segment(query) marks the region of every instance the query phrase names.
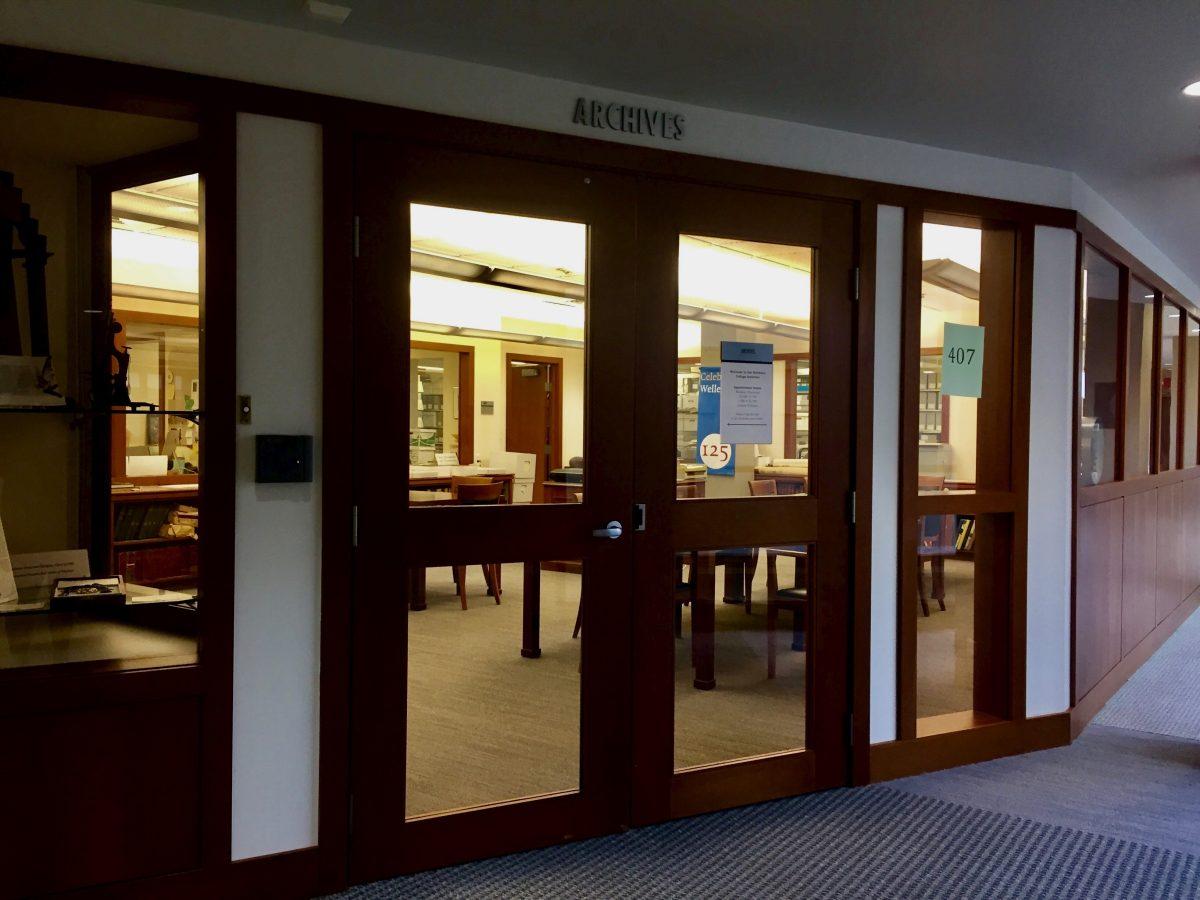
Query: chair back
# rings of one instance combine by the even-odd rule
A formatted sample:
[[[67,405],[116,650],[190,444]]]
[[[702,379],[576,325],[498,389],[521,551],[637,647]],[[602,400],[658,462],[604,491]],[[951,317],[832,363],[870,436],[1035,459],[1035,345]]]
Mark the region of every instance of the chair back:
[[[919,491],[924,492],[940,491],[944,489],[945,479],[945,475],[918,475],[918,487]]]
[[[756,479],[749,482],[749,486],[751,496],[769,496],[778,494],[777,483],[775,479]]]
[[[460,505],[490,505],[499,503],[503,488],[503,484],[499,482],[490,482],[482,484],[463,484],[459,485],[457,498]]]
[[[494,479],[487,476],[463,476],[453,475],[451,479],[450,491],[453,498],[457,499],[459,495],[459,488],[464,485],[485,485],[492,484]]]

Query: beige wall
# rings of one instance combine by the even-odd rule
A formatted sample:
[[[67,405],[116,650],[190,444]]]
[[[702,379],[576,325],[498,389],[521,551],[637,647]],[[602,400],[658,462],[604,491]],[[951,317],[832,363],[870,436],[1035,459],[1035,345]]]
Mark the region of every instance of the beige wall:
[[[563,381],[562,406],[563,425],[562,444],[562,458],[564,466],[571,457],[584,455],[583,395],[584,391],[584,350],[512,342],[413,332],[412,339],[435,344],[470,346],[474,351],[474,460],[460,460],[465,464],[477,461],[491,465],[505,449],[506,394],[507,378],[505,359],[508,354],[524,354],[561,360]],[[494,414],[485,416],[481,413],[482,401],[494,402]]]

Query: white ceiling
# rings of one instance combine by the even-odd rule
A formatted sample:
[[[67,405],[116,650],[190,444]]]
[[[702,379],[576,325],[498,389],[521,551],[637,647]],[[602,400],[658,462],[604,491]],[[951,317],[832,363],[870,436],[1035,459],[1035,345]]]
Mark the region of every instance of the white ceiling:
[[[340,0],[354,11],[340,28],[308,17],[302,0],[155,0],[170,5],[335,35],[347,39],[483,63],[689,103],[968,151],[1073,170],[1114,204],[1192,278],[1200,282],[1200,104],[1179,94],[1182,85],[1200,79],[1200,3],[1195,0],[935,0],[811,2],[796,0],[607,0],[601,3],[578,0]]]

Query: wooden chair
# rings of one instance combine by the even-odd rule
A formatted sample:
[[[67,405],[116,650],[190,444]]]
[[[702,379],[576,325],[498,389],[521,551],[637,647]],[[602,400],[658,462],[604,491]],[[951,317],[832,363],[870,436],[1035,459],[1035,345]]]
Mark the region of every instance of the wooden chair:
[[[792,649],[799,651],[806,650],[808,600],[811,594],[813,569],[808,548],[804,546],[790,547],[774,547],[766,549],[767,573],[767,639],[768,643],[767,666],[768,679],[776,677],[776,633],[779,613],[784,610],[791,611],[793,616],[793,632]],[[795,580],[792,588],[780,588],[777,561],[779,557],[794,558],[796,567]]]
[[[938,602],[940,610],[945,611],[945,558],[955,552],[956,535],[954,529],[955,516],[928,516],[922,518],[922,532],[919,536],[918,555],[918,597],[923,616],[927,618],[930,614],[928,602],[930,594]],[[918,490],[923,493],[944,491],[945,475],[918,475]],[[931,591],[927,592],[925,587],[924,564],[927,559],[930,564]]]
[[[452,481],[452,492],[456,497],[458,505],[468,506],[475,505],[495,505],[500,503],[504,485],[489,478],[479,478],[472,476],[453,476]],[[501,565],[494,563],[482,563],[481,567],[487,587],[487,593],[495,598],[495,603],[499,605],[502,591],[501,582]],[[457,585],[462,609],[467,610],[466,587],[466,565],[453,566],[455,581]]]
[[[940,610],[945,611],[945,558],[955,554],[957,541],[956,516],[947,514],[921,517],[918,550],[918,596],[923,616],[929,617],[929,595],[926,591],[924,573],[924,561],[929,560],[931,573],[931,596],[938,602]]]
[[[749,481],[750,496],[773,496],[778,494],[777,483],[775,479],[756,479]]]

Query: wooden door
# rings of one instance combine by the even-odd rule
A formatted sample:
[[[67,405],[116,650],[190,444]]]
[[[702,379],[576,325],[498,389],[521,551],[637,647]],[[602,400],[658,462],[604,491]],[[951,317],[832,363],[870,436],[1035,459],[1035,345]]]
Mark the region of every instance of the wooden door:
[[[545,495],[542,486],[552,471],[562,465],[561,430],[560,363],[542,358],[509,354],[507,358],[506,434],[508,451],[532,454],[535,459],[533,494],[535,501],[541,501]]]
[[[645,504],[645,530],[635,536],[633,820],[644,823],[845,784],[848,776],[848,673],[853,415],[853,206],[847,204],[702,186],[645,182],[639,196],[638,247],[639,280],[635,500]],[[808,457],[798,460],[786,442],[784,409],[800,389],[811,398]],[[788,384],[788,357],[811,359],[811,385]],[[695,365],[701,392],[697,399],[683,393],[680,366]]]
[[[616,830],[628,820],[631,536],[633,443],[627,430],[634,385],[632,293],[626,275],[634,250],[633,182],[611,174],[376,140],[361,140],[356,149],[355,371],[357,548],[355,570],[351,775],[352,809],[351,881],[357,882]],[[505,444],[496,407],[506,388],[506,356],[529,344],[537,356],[558,358],[576,374],[570,433],[588,464],[574,503],[465,503],[467,489],[432,490],[442,473],[403,464],[410,438],[408,413],[410,342],[430,333],[474,349],[474,455],[486,464],[473,478],[503,467]],[[545,449],[545,391],[535,393],[537,444]],[[530,280],[569,298],[510,287]]]

